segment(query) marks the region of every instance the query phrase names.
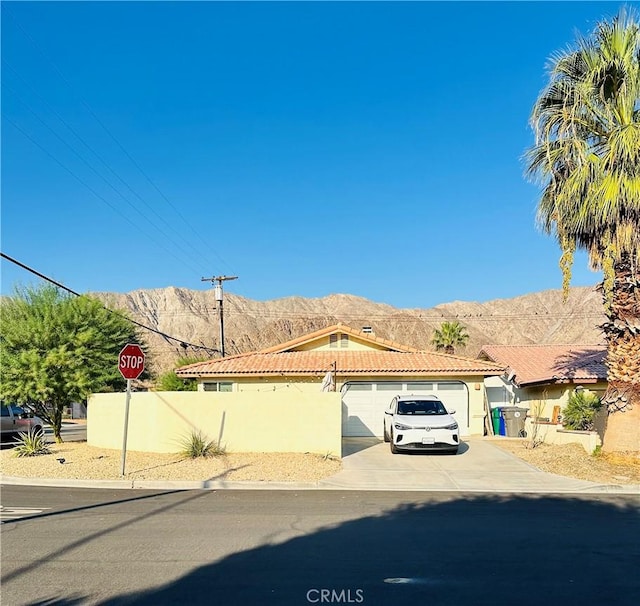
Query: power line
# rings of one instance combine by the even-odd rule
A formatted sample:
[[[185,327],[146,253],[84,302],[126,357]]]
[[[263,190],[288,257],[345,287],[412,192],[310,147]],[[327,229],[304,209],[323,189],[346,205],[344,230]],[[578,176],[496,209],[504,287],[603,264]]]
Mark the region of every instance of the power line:
[[[212,354],[220,353],[217,349],[207,347],[203,345],[196,345],[188,342],[182,339],[171,336],[166,333],[145,325],[122,314],[108,307],[101,303],[101,307],[111,313],[116,314],[135,325],[158,335],[168,341],[174,341],[183,348],[190,347],[197,350],[206,351]],[[65,291],[75,296],[82,296],[81,294],[73,290],[61,283],[49,277],[2,252],[0,252],[1,257],[44,280]]]
[[[129,223],[133,227],[137,230],[141,231],[144,235],[152,241],[157,243],[154,238],[144,231],[125,214],[112,204],[104,197],[96,191],[73,171],[65,165],[33,138],[3,112],[2,116],[6,120],[24,136],[73,177],[82,185],[105,204]],[[161,244],[159,246],[183,264],[184,260],[179,258],[175,253]],[[190,266],[193,271],[198,271],[192,266]]]
[[[197,238],[204,244],[207,251],[210,245],[204,239],[160,189],[144,170],[100,119],[82,96],[78,94],[64,74],[50,58],[48,54],[45,50],[22,26],[10,10],[3,6],[4,13],[10,16],[15,24],[29,42],[37,49],[40,54],[51,66],[60,78],[81,103],[93,118],[116,144],[147,181],[165,201],[169,206]],[[225,267],[229,264],[214,250],[212,250],[215,256],[222,262]]]
[[[44,120],[38,114],[34,109],[25,102],[15,90],[3,81],[2,85],[11,92],[14,97],[46,128],[60,141],[82,162],[95,174],[100,178],[136,212],[142,216],[150,225],[159,231],[163,237],[170,241],[173,239],[161,228],[155,224],[134,204],[103,175],[98,172],[79,152]],[[16,70],[3,59],[2,63],[11,69],[77,139],[89,150],[108,171],[117,179],[161,222],[172,231],[174,227],[165,219],[123,179],[109,165],[82,137],[59,113],[28,84]],[[187,239],[183,242],[190,247],[196,256],[184,249],[182,245],[173,241],[173,245],[187,255],[201,263],[201,253],[191,244],[191,240]]]
[[[455,319],[462,321],[486,322],[510,320],[533,320],[537,319],[558,320],[586,320],[603,318],[605,314],[591,313],[560,314],[544,312],[538,313],[534,312],[526,314],[522,313],[510,314],[453,314],[437,315],[423,314],[419,315],[401,314],[372,314],[364,312],[359,314],[350,314],[339,312],[307,312],[260,310],[242,310],[226,309],[224,315],[270,319],[304,320],[317,319],[323,319],[327,317],[336,317],[344,320],[373,321],[386,322],[390,321],[401,322],[440,322]],[[154,307],[154,311],[169,317],[201,317],[205,314],[213,314],[218,311],[213,307],[203,307],[197,310],[176,311]]]

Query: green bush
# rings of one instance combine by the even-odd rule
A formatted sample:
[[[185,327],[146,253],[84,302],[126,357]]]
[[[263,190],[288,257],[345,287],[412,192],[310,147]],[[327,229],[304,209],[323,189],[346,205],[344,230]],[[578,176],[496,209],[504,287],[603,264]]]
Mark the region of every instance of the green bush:
[[[197,391],[197,381],[194,379],[184,379],[177,376],[174,370],[161,374],[157,381],[157,389],[160,391]]]
[[[224,455],[226,452],[225,448],[221,446],[214,440],[210,440],[200,431],[192,431],[188,436],[182,439],[180,443],[181,449],[180,454],[188,458],[192,458],[216,456]]]
[[[42,431],[35,431],[31,429],[27,432],[21,432],[16,441],[16,446],[13,451],[16,457],[25,457],[51,454],[51,451]]]
[[[570,396],[567,404],[563,412],[563,425],[566,429],[573,430],[593,430],[595,416],[602,406],[600,399],[597,395],[582,391],[574,391]]]

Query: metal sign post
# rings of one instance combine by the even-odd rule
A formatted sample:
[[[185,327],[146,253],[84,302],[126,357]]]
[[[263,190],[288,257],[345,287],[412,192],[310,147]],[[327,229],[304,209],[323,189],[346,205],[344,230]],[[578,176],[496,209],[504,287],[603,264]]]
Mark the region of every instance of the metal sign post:
[[[126,447],[127,443],[129,408],[131,393],[131,379],[137,379],[144,372],[145,355],[140,346],[136,344],[127,344],[121,351],[118,357],[118,367],[121,374],[127,381],[127,385],[124,418],[123,441],[121,460],[121,475],[125,476]]]
[[[124,419],[123,441],[121,459],[121,475],[124,476],[125,474],[126,449],[128,428],[129,406],[130,402],[131,390],[131,379],[127,379],[127,385],[125,406]]]

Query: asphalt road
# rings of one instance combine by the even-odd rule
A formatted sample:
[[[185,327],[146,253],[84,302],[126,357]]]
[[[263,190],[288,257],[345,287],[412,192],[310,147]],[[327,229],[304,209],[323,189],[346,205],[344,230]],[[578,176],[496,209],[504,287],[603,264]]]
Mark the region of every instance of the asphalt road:
[[[63,422],[61,430],[62,439],[66,442],[86,441],[87,435],[87,429],[86,424],[83,424]],[[9,448],[14,444],[17,434],[3,435],[0,441],[0,447]],[[53,429],[47,425],[44,429],[45,436],[48,441],[54,442]]]
[[[637,498],[617,496],[518,496],[328,491],[131,491],[4,486],[2,490],[2,606],[29,604],[186,605],[297,605],[334,603],[456,605],[600,604],[636,606],[640,588],[637,566],[639,555],[640,518]]]
[[[62,423],[61,430],[62,439],[66,442],[86,441],[87,437],[87,428],[86,424]],[[54,441],[53,432],[52,428],[49,426],[45,426],[45,435],[49,440]]]

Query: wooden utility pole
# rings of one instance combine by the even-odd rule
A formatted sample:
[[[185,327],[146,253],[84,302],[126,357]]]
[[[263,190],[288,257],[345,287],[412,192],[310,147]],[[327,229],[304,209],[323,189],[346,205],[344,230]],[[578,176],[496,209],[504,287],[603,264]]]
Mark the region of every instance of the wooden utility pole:
[[[217,276],[209,278],[202,278],[201,281],[211,281],[213,285],[216,281],[218,283],[214,285],[214,291],[217,307],[219,320],[220,342],[220,347],[221,357],[225,357],[224,336],[223,305],[223,289],[222,285],[224,281],[233,280],[237,279],[237,276],[224,276]]]

